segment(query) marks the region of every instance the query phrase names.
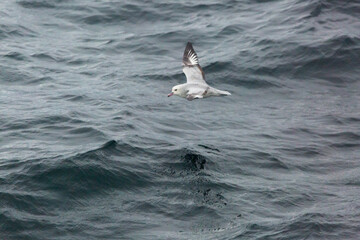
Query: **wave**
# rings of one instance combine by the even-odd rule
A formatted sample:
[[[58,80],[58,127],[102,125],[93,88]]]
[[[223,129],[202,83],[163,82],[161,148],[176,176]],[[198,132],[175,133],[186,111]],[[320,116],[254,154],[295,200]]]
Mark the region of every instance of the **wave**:
[[[156,151],[152,148],[142,148],[126,143],[111,140],[100,147],[83,153],[68,157],[59,156],[52,158],[35,159],[24,162],[7,163],[8,174],[4,180],[6,185],[11,184],[11,189],[22,189],[17,192],[11,191],[0,191],[0,195],[4,200],[2,207],[13,209],[32,215],[49,215],[53,211],[48,207],[56,205],[63,209],[78,205],[84,200],[98,196],[108,195],[115,190],[129,194],[142,193],[166,184],[166,188],[160,187],[163,199],[183,198],[198,202],[202,206],[194,205],[193,209],[199,211],[199,208],[206,208],[212,211],[216,208],[226,206],[227,201],[218,189],[230,189],[235,186],[225,184],[210,178],[210,174],[204,172],[208,164],[214,164],[209,158],[193,150],[184,148],[163,152]],[[151,155],[158,161],[147,161]],[[212,148],[202,148],[212,153]],[[137,205],[143,205],[143,201],[139,200]],[[185,217],[189,213],[183,212],[181,216]],[[66,199],[66,207],[64,203],[62,199]],[[21,168],[21,171],[13,171]],[[153,210],[158,211],[159,207]],[[141,161],[144,156],[145,161]]]
[[[229,35],[236,35],[243,31],[244,31],[244,27],[239,24],[233,24],[224,27],[217,33],[215,37],[218,38],[228,38]]]
[[[331,239],[346,238],[347,231],[352,232],[357,232],[357,226],[350,226],[342,222],[342,216],[338,215],[312,212],[309,213],[303,213],[285,222],[281,221],[276,223],[269,224],[265,222],[247,223],[244,229],[242,227],[240,232],[234,235],[234,239],[254,236],[254,233],[260,231],[265,231],[266,233],[261,235],[264,238],[278,238],[295,239],[307,237],[322,238]],[[297,231],[299,229],[304,229],[301,232]]]
[[[29,38],[35,37],[38,35],[37,32],[34,31],[22,25],[18,24],[0,24],[0,39],[4,39],[10,37],[20,38],[23,37],[31,37]]]
[[[55,4],[51,3],[50,2],[45,0],[39,1],[27,0],[29,1],[19,1],[16,3],[25,8],[55,8],[56,6]],[[60,2],[61,1],[57,0],[56,2]]]
[[[148,167],[150,163],[144,163],[140,165],[127,161],[128,158],[137,157],[153,155],[158,157],[162,156],[162,161],[155,166],[168,168],[165,172],[170,169],[182,172],[198,172],[205,169],[208,160],[205,156],[188,149],[180,149],[163,153],[158,153],[151,149],[136,147],[132,145],[111,140],[99,148],[67,158],[56,157],[55,159],[38,159],[19,164],[16,168],[23,167],[24,171],[12,175],[11,178],[16,179],[17,185],[27,183],[38,190],[43,189],[52,191],[61,192],[71,195],[80,195],[88,193],[98,193],[112,188],[121,189],[133,190],[137,188],[144,188],[151,185],[151,174]]]
[[[21,71],[20,71],[13,67],[8,67],[0,65],[0,73],[1,83],[10,84],[17,84],[22,82],[26,82],[28,79],[32,79],[32,75],[28,72],[23,70]]]
[[[111,4],[106,7],[97,9],[100,14],[96,14],[80,18],[81,22],[91,25],[97,25],[116,24],[120,23],[135,24],[146,22],[147,23],[151,22],[166,21],[171,20],[170,16],[166,14],[160,12],[147,7],[144,5],[141,7],[137,5],[133,4],[115,4]]]
[[[294,50],[295,55],[295,59],[298,59],[296,64],[297,66],[294,75],[298,77],[310,76],[318,78],[341,83],[341,81],[357,81],[357,71],[351,71],[357,67],[356,63],[360,61],[360,38],[345,36],[340,36],[338,37],[332,38],[322,43],[318,46],[310,47],[301,46]],[[350,72],[345,76],[341,73],[345,71]],[[308,54],[302,54],[304,53],[310,53]],[[315,56],[314,53],[318,53]]]
[[[124,157],[131,156],[136,149],[128,144],[119,144],[115,141],[109,141],[101,147],[75,156],[62,159],[58,157],[57,159],[44,159],[35,161],[31,164],[27,163],[24,170],[21,174],[14,176],[18,186],[25,183],[33,190],[46,190],[60,194],[64,194],[69,197],[78,197],[105,192],[110,189],[133,190],[137,188],[145,188],[150,184],[149,175],[145,172],[138,168],[134,168],[132,164],[121,160]]]
[[[279,150],[289,155],[296,156],[300,156],[309,158],[311,157],[315,157],[319,155],[323,155],[323,153],[316,147],[311,146],[308,146],[304,147],[298,147],[284,148],[280,148]]]
[[[16,52],[10,52],[8,53],[2,56],[4,56],[4,57],[20,61],[24,61],[27,60],[27,57],[24,55],[20,53]]]
[[[53,115],[51,116],[43,116],[38,118],[30,119],[23,119],[12,121],[8,121],[2,125],[3,130],[8,130],[8,131],[12,130],[23,129],[21,130],[37,127],[42,127],[58,125],[66,123],[74,124],[78,124],[85,123],[81,120],[62,115]]]
[[[271,169],[285,170],[289,172],[290,168],[286,163],[286,162],[281,160],[280,157],[269,153],[252,149],[243,149],[247,152],[245,153],[244,151],[244,154],[242,158],[243,159],[247,161],[247,165],[252,165],[258,168]]]

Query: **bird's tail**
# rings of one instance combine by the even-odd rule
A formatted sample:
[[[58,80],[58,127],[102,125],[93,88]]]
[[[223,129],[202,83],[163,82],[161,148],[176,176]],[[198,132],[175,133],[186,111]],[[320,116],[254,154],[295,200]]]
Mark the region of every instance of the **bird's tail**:
[[[227,91],[225,91],[219,90],[219,94],[221,95],[228,96],[226,95],[231,95],[231,93]]]

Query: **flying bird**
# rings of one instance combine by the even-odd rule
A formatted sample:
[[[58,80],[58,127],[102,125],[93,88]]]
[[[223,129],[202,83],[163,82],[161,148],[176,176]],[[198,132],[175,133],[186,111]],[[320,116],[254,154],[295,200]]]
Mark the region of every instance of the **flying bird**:
[[[205,75],[200,65],[199,64],[198,57],[191,43],[188,41],[184,52],[182,66],[183,64],[183,71],[186,76],[187,82],[183,84],[177,85],[173,87],[171,92],[168,96],[176,95],[185,98],[190,101],[196,99],[200,99],[213,96],[221,96],[232,95],[228,91],[224,91],[211,87],[206,83],[205,79]]]

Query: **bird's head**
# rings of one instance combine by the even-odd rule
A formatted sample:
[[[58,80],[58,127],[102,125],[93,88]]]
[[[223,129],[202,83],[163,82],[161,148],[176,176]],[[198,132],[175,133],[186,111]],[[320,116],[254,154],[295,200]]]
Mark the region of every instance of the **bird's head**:
[[[173,87],[171,92],[172,93],[168,94],[168,98],[169,97],[173,95],[175,95],[182,96],[183,94],[183,90],[182,85],[177,85]]]

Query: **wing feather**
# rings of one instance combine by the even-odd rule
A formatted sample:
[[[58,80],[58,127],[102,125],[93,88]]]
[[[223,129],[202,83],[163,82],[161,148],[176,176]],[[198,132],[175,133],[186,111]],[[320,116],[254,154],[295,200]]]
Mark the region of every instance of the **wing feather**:
[[[185,49],[183,57],[183,71],[185,74],[187,79],[187,83],[206,84],[205,77],[205,75],[200,65],[199,64],[198,57],[191,43],[189,42],[188,42]]]

